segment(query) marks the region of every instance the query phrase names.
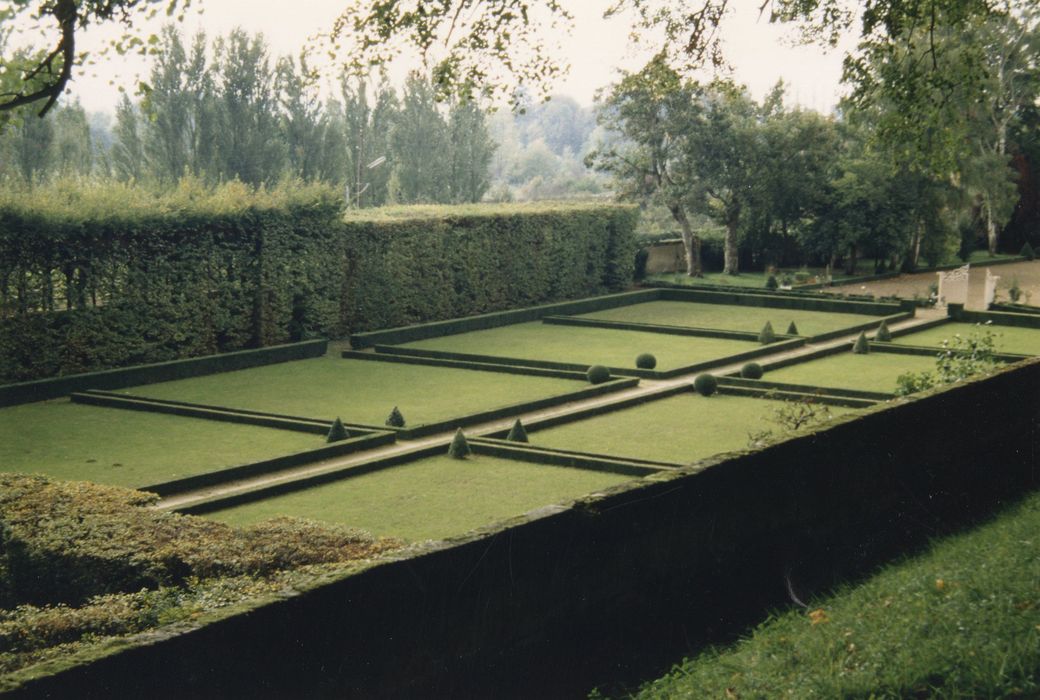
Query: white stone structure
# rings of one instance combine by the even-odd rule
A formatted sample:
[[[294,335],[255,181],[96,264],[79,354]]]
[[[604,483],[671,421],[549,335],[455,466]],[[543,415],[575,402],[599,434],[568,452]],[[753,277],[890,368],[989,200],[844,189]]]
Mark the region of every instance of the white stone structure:
[[[963,266],[947,272],[938,272],[938,304],[947,305],[951,303],[966,304],[968,295],[968,286],[970,267],[969,263]]]
[[[986,278],[984,292],[984,308],[987,309],[994,303],[996,296],[997,283],[1001,277],[993,275],[988,267],[986,270]]]

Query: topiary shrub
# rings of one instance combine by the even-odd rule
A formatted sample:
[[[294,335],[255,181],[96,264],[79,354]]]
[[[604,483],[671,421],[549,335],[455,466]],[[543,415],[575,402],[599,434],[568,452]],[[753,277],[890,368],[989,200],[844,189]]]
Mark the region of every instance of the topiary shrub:
[[[1020,255],[1030,261],[1035,260],[1036,255],[1034,250],[1028,241],[1026,241],[1023,246],[1020,252]]]
[[[514,423],[508,434],[506,439],[510,441],[522,442],[526,443],[529,442],[527,433],[519,417]]]
[[[774,290],[778,289],[779,285],[775,275],[770,274],[764,286],[770,290]]]
[[[397,406],[394,406],[391,412],[385,422],[386,425],[392,427],[404,427],[406,423],[404,418]]]
[[[326,437],[326,442],[330,443],[350,438],[350,434],[339,417],[337,417],[333,423]]]
[[[793,320],[789,325],[786,332],[789,335],[799,335],[797,327]]]
[[[656,357],[650,353],[643,353],[638,355],[635,362],[637,368],[651,370],[655,368],[657,363]]]
[[[449,456],[456,459],[464,459],[471,454],[471,449],[461,428],[458,428],[449,446],[448,453]]]
[[[600,384],[609,381],[611,378],[610,370],[606,367],[601,365],[594,365],[589,367],[586,373],[588,381],[592,384]]]
[[[763,376],[764,371],[761,365],[755,362],[751,362],[744,364],[740,371],[741,378],[758,380]]]
[[[701,374],[696,377],[694,381],[694,387],[697,392],[706,397],[716,393],[718,386],[717,378],[713,375],[709,374]]]
[[[758,341],[762,344],[769,344],[776,341],[776,336],[771,323],[767,320],[758,337]]]
[[[875,340],[885,342],[890,342],[892,339],[892,335],[884,319],[880,324],[875,334]]]
[[[861,331],[852,348],[853,353],[858,354],[865,354],[869,353],[869,344],[865,332]]]

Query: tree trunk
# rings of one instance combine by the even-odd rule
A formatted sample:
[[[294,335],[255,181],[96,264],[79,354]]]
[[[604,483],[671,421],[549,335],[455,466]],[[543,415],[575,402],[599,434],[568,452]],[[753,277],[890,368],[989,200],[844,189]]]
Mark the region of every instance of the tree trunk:
[[[852,245],[849,252],[846,262],[846,275],[852,276],[856,274],[856,268],[858,261],[858,251],[856,245]]]
[[[990,207],[988,201],[983,201],[983,209],[986,223],[987,239],[987,245],[990,255],[995,255],[997,251],[999,232]]]
[[[727,217],[727,225],[724,246],[724,274],[734,275],[738,274],[739,270],[738,247],[737,243],[739,216],[739,207]]]
[[[698,236],[694,233],[684,210],[680,205],[668,206],[675,221],[680,224],[682,240],[686,254],[687,275],[691,277],[703,277],[701,262],[701,242]]]

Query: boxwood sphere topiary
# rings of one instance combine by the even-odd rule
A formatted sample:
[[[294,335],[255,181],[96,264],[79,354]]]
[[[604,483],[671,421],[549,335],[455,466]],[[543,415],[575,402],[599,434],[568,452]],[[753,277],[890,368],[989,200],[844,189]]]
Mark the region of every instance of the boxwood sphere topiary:
[[[637,368],[652,370],[656,367],[657,361],[655,356],[650,353],[643,353],[638,355],[635,363]]]
[[[710,374],[701,374],[696,377],[694,381],[694,387],[697,393],[707,397],[717,392],[718,384],[716,377]]]
[[[740,373],[742,378],[759,380],[763,376],[764,371],[761,365],[755,362],[748,362],[741,368]]]
[[[600,384],[609,381],[611,378],[610,370],[606,367],[602,365],[594,365],[589,367],[586,373],[589,382],[593,384]]]

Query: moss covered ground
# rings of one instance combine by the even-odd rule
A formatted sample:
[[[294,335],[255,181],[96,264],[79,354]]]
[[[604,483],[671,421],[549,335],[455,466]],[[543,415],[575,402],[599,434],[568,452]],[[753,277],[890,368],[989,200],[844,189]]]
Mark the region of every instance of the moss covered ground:
[[[795,609],[773,615],[745,639],[729,647],[712,649],[677,665],[671,673],[645,685],[635,698],[1040,698],[1040,494],[1035,494],[978,529],[936,542],[928,552],[888,566],[864,582],[810,601],[807,610]]]
[[[615,474],[514,461],[486,456],[472,456],[462,461],[444,456],[424,459],[372,473],[215,512],[207,516],[234,525],[248,525],[276,515],[291,515],[361,528],[374,534],[411,540],[438,539],[456,535],[542,506],[565,501],[632,479]]]
[[[742,331],[759,333],[768,320],[777,334],[785,333],[791,322],[795,322],[800,335],[810,336],[863,324],[879,318],[860,314],[728,305],[678,301],[653,301],[586,314],[588,318],[679,326]]]
[[[765,381],[891,393],[897,389],[897,377],[908,372],[930,371],[935,369],[935,358],[928,356],[918,356],[876,352],[865,354],[855,354],[850,351],[800,363],[779,369],[766,371],[762,379]]]
[[[994,334],[995,348],[998,352],[1019,354],[1040,355],[1040,329],[990,325],[985,327]],[[944,340],[952,342],[955,336],[967,337],[978,328],[977,324],[961,323],[952,322],[910,334],[894,338],[892,342],[899,344],[940,347]]]
[[[531,322],[446,336],[408,343],[404,347],[524,359],[534,359],[586,365],[599,364],[615,367],[634,368],[636,357],[642,353],[652,353],[657,357],[657,370],[665,370],[728,356],[761,347],[758,342],[660,334],[647,332],[568,326]]]
[[[312,449],[324,445],[323,436],[282,430],[79,404],[63,399],[0,409],[0,471],[37,473],[60,479],[87,480],[105,484],[136,487]]]
[[[340,417],[346,422],[382,425],[394,406],[398,406],[408,425],[439,421],[484,410],[567,393],[587,387],[585,381],[395,363],[344,359],[328,356],[317,358],[127,389],[125,393],[163,399],[176,400],[322,419]]]
[[[710,397],[704,397],[691,392],[641,404],[633,407],[554,427],[530,432],[529,438],[532,445],[636,458],[683,463],[688,463],[720,453],[748,448],[749,434],[757,434],[767,430],[777,431],[776,412],[785,404],[780,401],[716,394]],[[848,414],[851,409],[826,407],[833,416]]]

